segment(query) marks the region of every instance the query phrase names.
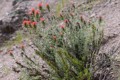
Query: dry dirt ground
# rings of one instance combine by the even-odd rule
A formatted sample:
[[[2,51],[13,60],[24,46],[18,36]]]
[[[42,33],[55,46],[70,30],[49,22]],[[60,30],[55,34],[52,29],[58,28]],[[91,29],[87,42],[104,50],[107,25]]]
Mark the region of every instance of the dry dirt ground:
[[[102,16],[104,20],[105,24],[104,25],[104,42],[101,48],[100,53],[105,53],[109,56],[110,56],[111,59],[113,63],[112,67],[113,65],[114,69],[114,75],[119,76],[120,76],[119,74],[120,72],[120,61],[119,63],[120,59],[120,0],[103,0],[103,2],[102,2],[98,5],[97,5],[93,8],[91,12],[91,16]],[[119,78],[118,80],[120,80]]]
[[[120,44],[120,0],[109,0],[105,2],[103,0],[103,3],[102,3],[94,8],[93,8],[92,12],[92,16],[94,14],[96,16],[102,16],[104,20],[105,24],[104,25],[104,36],[105,34],[104,39],[105,39],[103,47],[102,46],[101,51],[103,51],[105,53],[110,53],[116,55],[114,54],[119,54],[120,47],[118,46],[120,46],[119,42]],[[116,51],[112,53],[112,52],[110,51],[116,48],[117,48],[119,49],[114,50]]]
[[[21,79],[21,78],[25,78],[24,75],[25,74],[20,72],[21,70],[21,69],[16,63],[16,61],[23,64],[25,67],[26,65],[26,63],[23,57],[21,57],[21,54],[22,50],[20,46],[21,46],[21,44],[24,44],[25,50],[25,54],[32,59],[38,63],[39,63],[39,69],[42,75],[44,75],[48,76],[48,74],[43,70],[47,70],[48,68],[45,62],[40,58],[36,55],[34,54],[35,52],[35,48],[36,50],[35,46],[31,43],[32,42],[28,40],[24,40],[24,41],[21,42],[23,43],[16,45],[15,45],[9,48],[3,48],[3,50],[0,50],[0,80],[21,80]],[[10,55],[9,50],[12,50],[12,52],[14,56],[14,58]],[[26,79],[22,79],[23,80],[24,80]]]
[[[113,64],[115,65],[115,72],[116,74],[114,75],[118,76],[120,75],[115,75],[118,74],[119,73],[120,65],[119,60],[120,62],[120,0],[104,0],[99,4],[95,5],[91,11],[89,13],[91,17],[96,16],[102,16],[104,20],[105,24],[104,25],[104,32],[105,34],[104,39],[104,43],[101,48],[100,52],[103,53],[105,53],[111,56],[111,58],[118,61],[117,64]],[[15,66],[16,66],[15,61],[11,58],[9,54],[5,53],[7,52],[7,49],[2,48],[5,50],[1,50],[0,53],[0,80],[20,80],[18,79],[19,73],[16,73],[12,71],[12,67]],[[14,51],[15,55],[17,53],[18,55],[20,51],[18,47],[16,50],[16,46],[13,46]],[[29,52],[34,52],[30,46],[27,46],[27,50],[31,50],[33,51],[31,51]],[[44,63],[45,62],[41,63],[44,64]]]

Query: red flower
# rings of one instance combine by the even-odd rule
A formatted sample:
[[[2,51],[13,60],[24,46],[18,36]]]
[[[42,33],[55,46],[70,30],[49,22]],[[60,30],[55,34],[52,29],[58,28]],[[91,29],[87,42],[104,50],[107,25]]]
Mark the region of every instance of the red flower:
[[[66,27],[64,25],[60,25],[60,28],[64,29]]]
[[[39,15],[39,10],[35,10],[35,16]]]
[[[31,21],[26,21],[27,25],[30,25]]]
[[[43,18],[40,18],[41,23],[42,21],[43,26],[45,26],[45,18],[41,17]]]
[[[49,11],[50,11],[50,7],[48,3],[46,3],[46,7],[48,10]]]
[[[46,20],[44,18],[40,18],[40,21],[43,22]]]
[[[30,26],[31,21],[27,20],[24,20],[23,22],[23,26],[26,27]]]
[[[38,4],[39,9],[42,10],[42,2]]]
[[[27,21],[25,19],[23,22],[24,27],[26,24],[27,26]]]
[[[42,7],[42,2],[38,4],[38,7]]]
[[[37,23],[38,22],[33,22],[30,24],[34,27],[36,27]]]
[[[49,5],[50,4],[46,3],[46,7],[49,7]]]
[[[31,12],[34,13],[35,11],[34,7],[33,9],[32,7]]]
[[[65,19],[64,22],[67,23],[69,22],[68,19]]]

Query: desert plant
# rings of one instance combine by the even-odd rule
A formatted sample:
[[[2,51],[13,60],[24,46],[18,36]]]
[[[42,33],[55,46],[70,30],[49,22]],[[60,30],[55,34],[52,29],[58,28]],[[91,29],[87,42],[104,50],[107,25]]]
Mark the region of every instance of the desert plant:
[[[78,12],[74,4],[73,3],[69,10],[64,12],[64,11],[60,13],[60,16],[55,16],[51,10],[49,10],[51,5],[47,4],[45,9],[42,4],[41,2],[39,5],[39,10],[32,9],[32,10],[30,13],[30,20],[24,20],[23,22],[23,26],[29,31],[31,36],[32,36],[32,40],[35,45],[38,49],[37,51],[36,49],[36,54],[40,56],[44,60],[45,60],[53,71],[51,71],[51,73],[50,80],[52,79],[55,80],[92,80],[92,76],[93,68],[92,66],[94,65],[95,57],[97,54],[99,50],[101,43],[103,35],[103,31],[101,26],[100,25],[102,21],[102,19],[100,16],[99,20],[95,21],[88,21],[84,19],[84,17],[79,15],[79,10]]]

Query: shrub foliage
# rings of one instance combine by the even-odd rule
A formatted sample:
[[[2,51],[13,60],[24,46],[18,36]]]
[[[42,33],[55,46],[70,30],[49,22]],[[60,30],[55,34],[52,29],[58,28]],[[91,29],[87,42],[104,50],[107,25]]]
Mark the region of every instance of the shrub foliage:
[[[40,56],[44,60],[46,61],[52,70],[51,73],[50,80],[92,80],[92,75],[94,71],[94,67],[93,66],[95,63],[95,58],[99,51],[99,50],[103,36],[103,31],[101,25],[102,20],[101,16],[98,20],[87,20],[82,16],[80,16],[79,12],[76,7],[75,4],[71,4],[71,6],[64,11],[60,11],[62,12],[58,15],[60,16],[54,14],[54,10],[53,12],[48,3],[47,5],[46,3],[45,8],[41,2],[38,6],[38,9],[32,9],[30,12],[30,19],[28,20],[24,20],[23,22],[23,26],[29,31],[31,36],[32,36],[32,40],[35,45],[38,49],[37,51],[36,49],[36,54]]]

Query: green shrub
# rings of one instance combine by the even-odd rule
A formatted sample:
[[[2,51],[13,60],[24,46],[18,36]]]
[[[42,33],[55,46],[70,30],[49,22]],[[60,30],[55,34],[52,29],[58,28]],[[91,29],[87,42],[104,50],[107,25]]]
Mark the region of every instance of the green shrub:
[[[32,40],[35,45],[38,49],[36,52],[36,54],[40,56],[44,60],[46,61],[52,70],[51,73],[50,80],[92,80],[92,76],[94,71],[93,67],[95,58],[99,50],[103,36],[103,31],[101,26],[100,25],[102,21],[102,19],[100,16],[99,20],[88,21],[84,19],[84,17],[79,15],[79,11],[77,11],[76,7],[73,3],[71,7],[64,12],[64,11],[60,13],[60,16],[55,16],[51,10],[49,4],[46,4],[46,5],[45,9],[42,5],[42,3],[40,3],[39,6],[39,10],[34,10],[33,8],[30,14],[30,20],[26,20],[23,22],[23,26],[29,31],[31,36],[32,36]]]

